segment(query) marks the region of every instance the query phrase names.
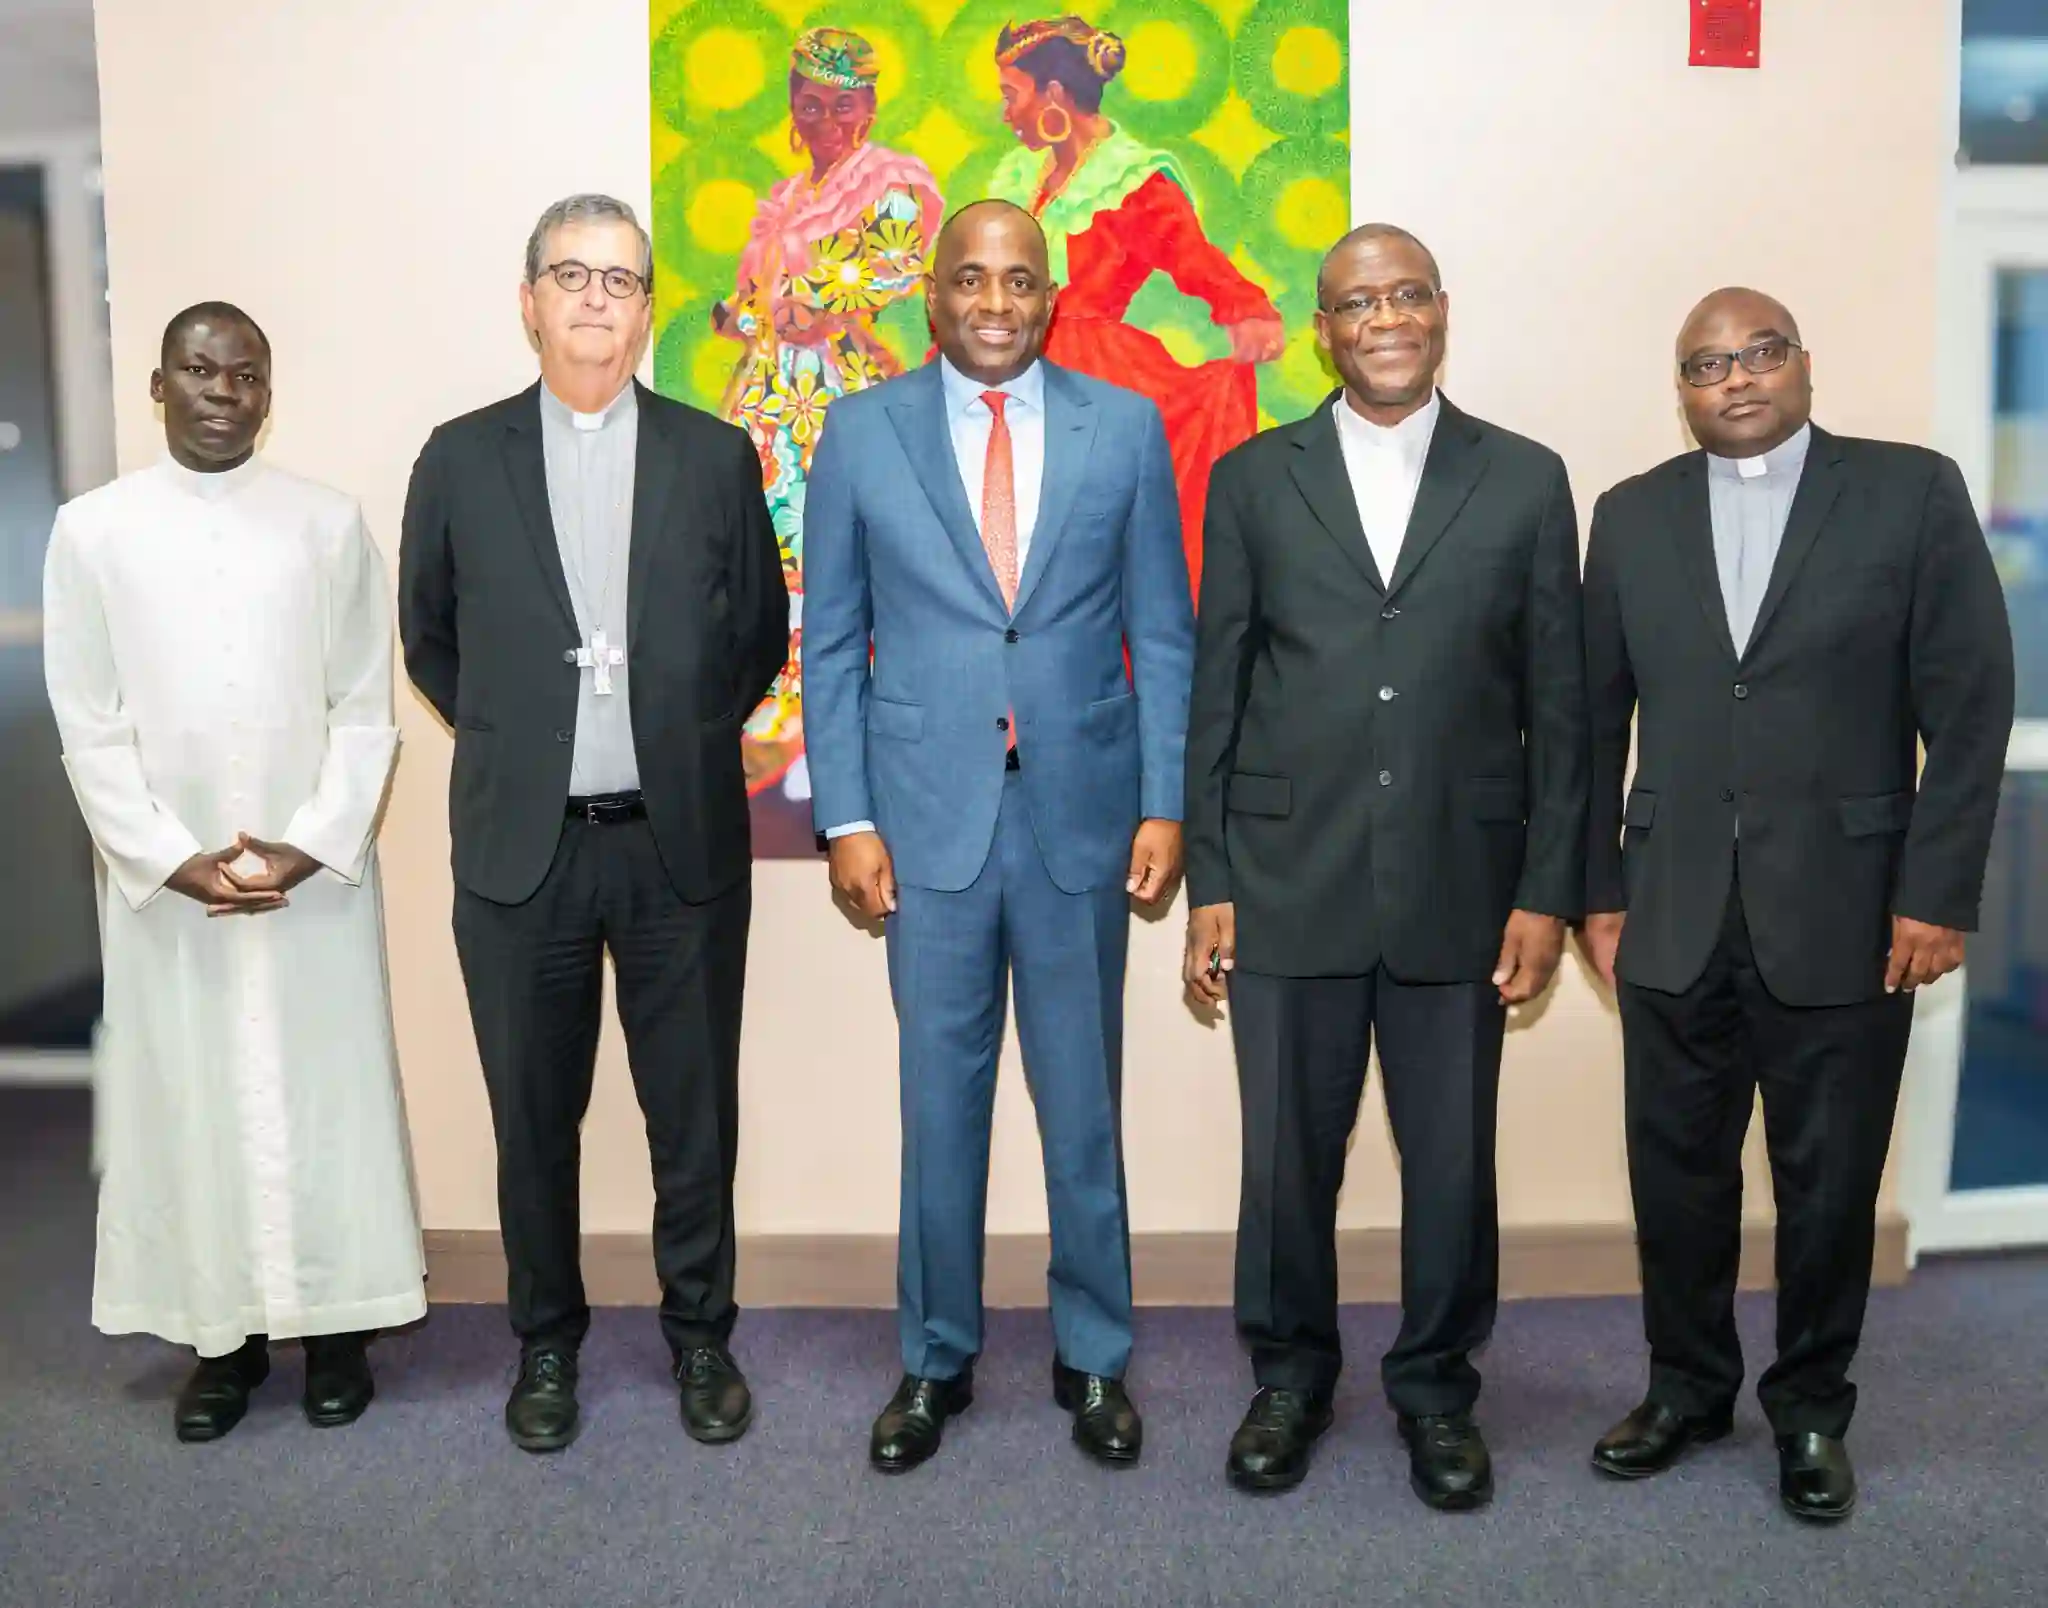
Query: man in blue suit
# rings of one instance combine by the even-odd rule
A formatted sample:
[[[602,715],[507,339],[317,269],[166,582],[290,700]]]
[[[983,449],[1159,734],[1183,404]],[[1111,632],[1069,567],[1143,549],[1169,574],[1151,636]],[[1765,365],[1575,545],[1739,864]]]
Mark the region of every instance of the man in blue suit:
[[[870,1461],[886,1473],[912,1469],[937,1451],[947,1417],[968,1407],[983,1331],[981,1290],[990,1124],[1009,979],[1014,979],[1020,1040],[1041,1134],[1049,1199],[1055,1395],[1086,1452],[1110,1464],[1137,1458],[1143,1429],[1122,1382],[1131,1349],[1131,1284],[1119,1112],[1128,897],[1154,904],[1168,897],[1180,873],[1183,756],[1194,630],[1174,483],[1160,417],[1149,400],[1040,360],[1056,292],[1037,222],[1010,203],[976,202],[950,219],[936,245],[926,304],[941,357],[918,371],[835,402],[810,473],[806,513],[805,637],[806,731],[816,824],[829,840],[832,885],[845,904],[884,924],[899,1031],[903,1146],[898,1306],[905,1376],[873,1428]]]

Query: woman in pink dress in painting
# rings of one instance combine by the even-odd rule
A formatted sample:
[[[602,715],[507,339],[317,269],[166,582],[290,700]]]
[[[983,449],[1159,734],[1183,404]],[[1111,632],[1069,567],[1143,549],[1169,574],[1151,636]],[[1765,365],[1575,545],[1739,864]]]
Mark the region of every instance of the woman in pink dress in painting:
[[[734,294],[711,311],[715,328],[744,347],[726,389],[721,414],[748,429],[761,459],[764,487],[781,547],[791,603],[790,654],[780,678],[745,726],[742,743],[749,790],[753,796],[757,855],[809,852],[812,843],[808,790],[802,769],[801,622],[804,483],[823,417],[833,399],[900,373],[901,364],[875,331],[875,315],[892,302],[918,293],[944,207],[930,170],[917,158],[869,141],[876,114],[876,56],[867,41],[848,31],[818,27],[796,39],[789,78],[793,148],[809,154],[809,168],[775,185],[760,204],[739,261]]]

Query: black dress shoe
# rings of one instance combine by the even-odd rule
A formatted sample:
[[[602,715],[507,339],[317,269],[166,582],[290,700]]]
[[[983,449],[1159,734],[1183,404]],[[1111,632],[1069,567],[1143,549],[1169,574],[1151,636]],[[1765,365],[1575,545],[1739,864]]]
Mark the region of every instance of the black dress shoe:
[[[1073,1440],[1095,1460],[1114,1466],[1127,1466],[1138,1461],[1142,1447],[1143,1423],[1121,1380],[1071,1370],[1055,1356],[1053,1368],[1054,1399],[1061,1409],[1074,1416]]]
[[[1479,1428],[1468,1413],[1399,1417],[1399,1429],[1410,1450],[1411,1486],[1425,1504],[1440,1511],[1466,1511],[1482,1506],[1493,1494],[1490,1456]]]
[[[1855,1507],[1857,1492],[1853,1468],[1843,1441],[1815,1433],[1779,1437],[1781,1500],[1788,1511],[1804,1520],[1825,1523],[1845,1519]]]
[[[374,1397],[374,1382],[366,1353],[368,1334],[352,1333],[307,1338],[304,1342],[306,1373],[302,1405],[306,1418],[316,1427],[339,1427],[353,1422],[361,1416]]]
[[[906,1374],[872,1429],[869,1458],[875,1468],[886,1473],[904,1473],[918,1466],[939,1450],[946,1419],[967,1409],[974,1399],[971,1370],[952,1380],[927,1379]]]
[[[1732,1409],[1698,1417],[1685,1415],[1662,1403],[1646,1400],[1604,1435],[1593,1450],[1592,1463],[1597,1470],[1615,1478],[1634,1479],[1657,1475],[1672,1466],[1689,1446],[1721,1440],[1733,1431]]]
[[[505,1421],[513,1443],[528,1452],[548,1452],[566,1447],[575,1436],[579,1417],[577,1398],[578,1360],[576,1350],[565,1345],[539,1344],[523,1349],[519,1375],[506,1404]]]
[[[251,1392],[267,1378],[270,1369],[266,1336],[251,1336],[239,1350],[222,1357],[203,1359],[177,1396],[174,1411],[175,1434],[180,1441],[197,1443],[216,1440],[226,1435],[245,1417]]]
[[[688,1351],[676,1365],[676,1378],[680,1387],[681,1420],[686,1431],[694,1440],[711,1445],[736,1441],[750,1426],[754,1405],[748,1383],[724,1345],[706,1345]]]
[[[1274,1387],[1258,1388],[1245,1416],[1230,1443],[1225,1473],[1231,1484],[1248,1491],[1265,1493],[1290,1489],[1300,1484],[1308,1470],[1313,1444],[1329,1427],[1334,1417],[1328,1392],[1306,1392]]]

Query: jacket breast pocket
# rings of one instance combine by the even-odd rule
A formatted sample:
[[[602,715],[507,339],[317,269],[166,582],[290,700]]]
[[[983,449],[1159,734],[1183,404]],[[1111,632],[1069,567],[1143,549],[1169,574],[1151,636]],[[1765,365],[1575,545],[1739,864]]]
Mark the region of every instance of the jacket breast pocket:
[[[1636,787],[1629,792],[1624,808],[1622,820],[1625,827],[1648,831],[1654,823],[1657,805],[1657,793]]]
[[[925,719],[925,706],[870,697],[866,725],[870,736],[886,737],[908,742],[920,741],[924,735]]]
[[[1914,796],[1911,792],[1899,791],[1890,793],[1841,798],[1837,806],[1844,835],[1854,838],[1905,832],[1910,825]]]

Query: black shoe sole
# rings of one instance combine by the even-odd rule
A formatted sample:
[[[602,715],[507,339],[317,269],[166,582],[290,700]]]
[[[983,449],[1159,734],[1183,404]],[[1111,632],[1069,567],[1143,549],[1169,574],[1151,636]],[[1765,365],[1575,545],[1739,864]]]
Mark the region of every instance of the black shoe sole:
[[[684,1416],[683,1426],[687,1435],[699,1444],[714,1445],[729,1444],[741,1438],[750,1428],[754,1418],[754,1408],[751,1403],[744,1417],[734,1423],[712,1427],[698,1426]]]
[[[317,1412],[310,1408],[304,1408],[304,1415],[311,1426],[322,1429],[344,1427],[357,1421],[367,1410],[369,1402],[365,1401],[362,1405],[343,1412]]]
[[[547,1435],[521,1434],[508,1428],[508,1434],[514,1445],[520,1450],[531,1453],[547,1453],[561,1450],[569,1446],[575,1439],[580,1428],[580,1422],[563,1431]]]
[[[189,1428],[183,1424],[175,1425],[175,1433],[178,1441],[185,1444],[207,1444],[224,1438],[243,1421],[240,1415],[224,1426],[208,1426],[203,1429]]]
[[[1442,1512],[1464,1512],[1476,1510],[1490,1502],[1494,1494],[1491,1482],[1476,1491],[1451,1493],[1436,1491],[1411,1474],[1411,1487],[1419,1499],[1432,1510]]]
[[[1226,1465],[1226,1480],[1235,1489],[1254,1495],[1276,1495],[1298,1488],[1306,1479],[1310,1467],[1305,1463],[1299,1470],[1285,1474],[1256,1474]]]
[[[1693,1447],[1711,1444],[1727,1438],[1733,1433],[1733,1425],[1732,1421],[1689,1435],[1669,1457],[1657,1464],[1632,1467],[1619,1466],[1603,1461],[1597,1449],[1590,1459],[1592,1469],[1608,1478],[1626,1481],[1636,1481],[1653,1478],[1668,1471],[1684,1458]]]
[[[1077,1423],[1072,1439],[1074,1443],[1090,1460],[1108,1468],[1117,1469],[1129,1469],[1140,1461],[1142,1448],[1110,1449],[1091,1443],[1084,1438]]]
[[[1781,1504],[1788,1513],[1805,1523],[1824,1526],[1839,1523],[1850,1517],[1857,1505],[1853,1497],[1847,1506],[1836,1509],[1815,1509],[1800,1505],[1785,1497],[1781,1494]]]

